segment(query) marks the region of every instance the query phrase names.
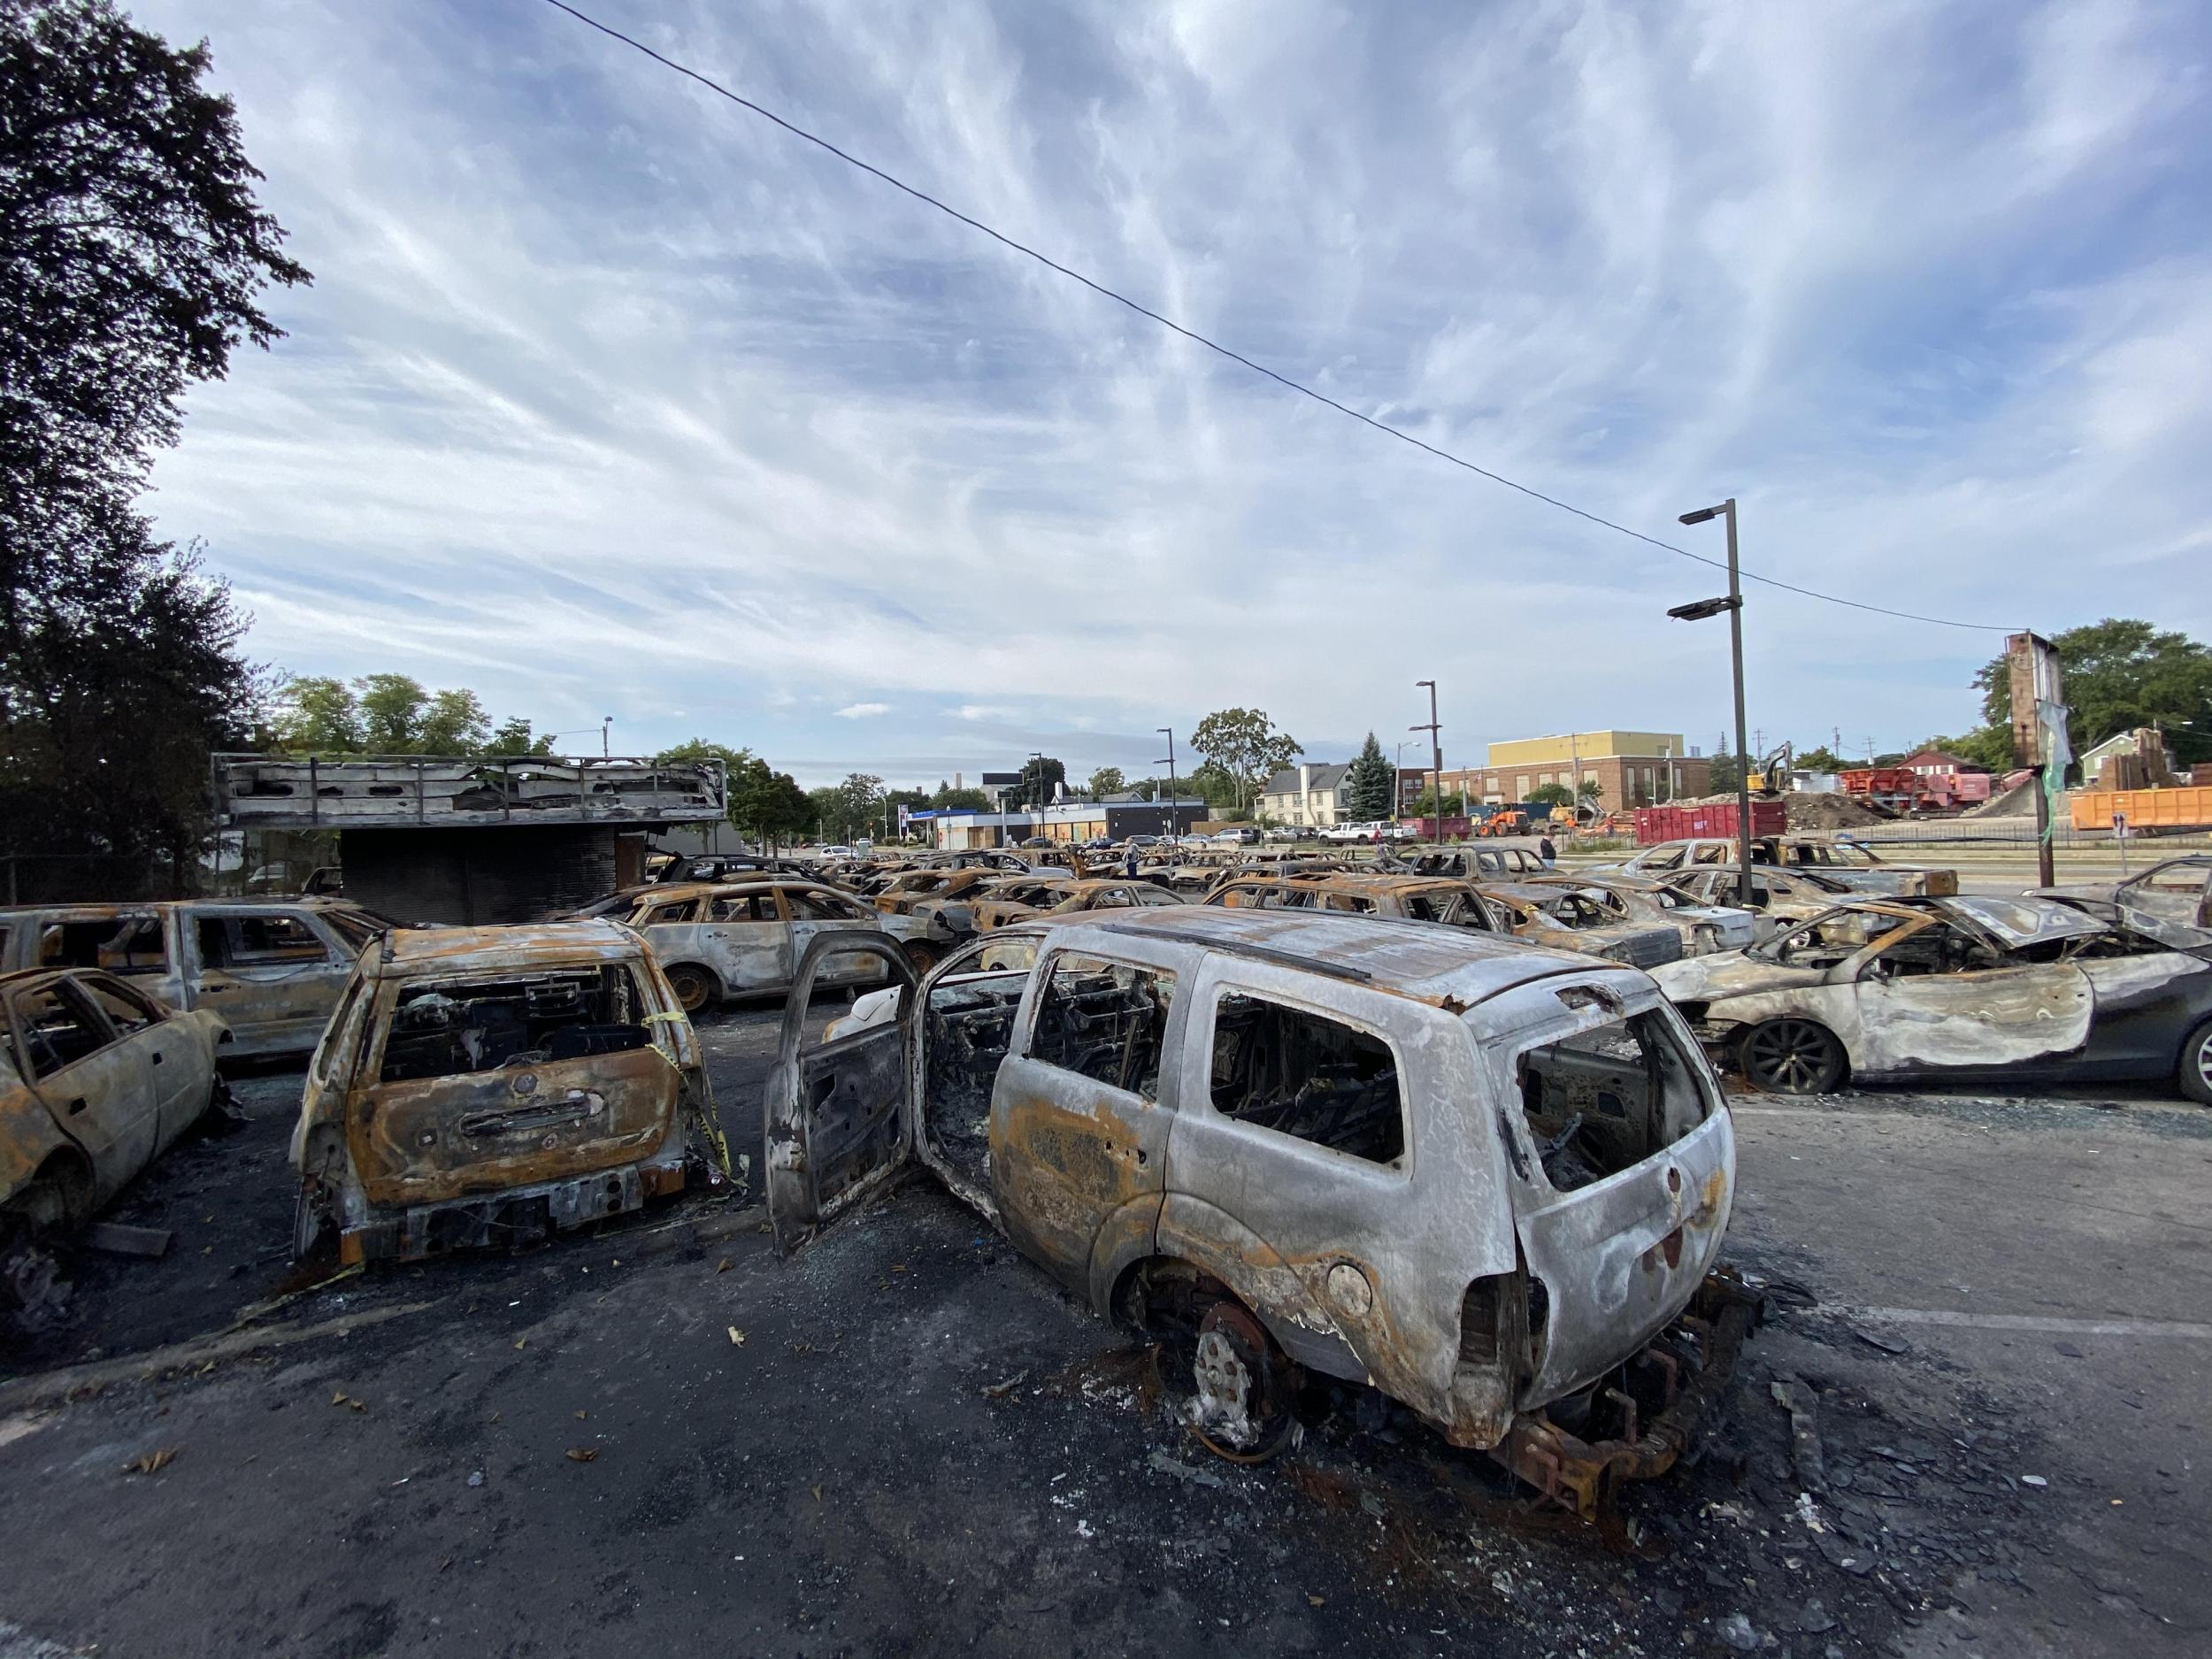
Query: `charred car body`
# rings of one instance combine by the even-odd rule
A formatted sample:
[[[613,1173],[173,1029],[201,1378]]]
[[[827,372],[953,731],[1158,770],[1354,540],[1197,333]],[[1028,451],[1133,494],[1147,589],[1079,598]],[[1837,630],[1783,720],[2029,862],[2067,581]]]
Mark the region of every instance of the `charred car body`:
[[[79,970],[35,970],[0,976],[0,1302],[12,1315],[35,1322],[52,1302],[54,1263],[43,1247],[53,1235],[88,1220],[200,1118],[228,1098],[215,1064],[230,1041],[227,1028],[212,1010],[177,1011],[110,973]]]
[[[1852,892],[1894,896],[1947,896],[1958,892],[1955,870],[1890,864],[1858,841],[1799,835],[1754,837],[1750,851],[1753,866],[1816,874]],[[1690,839],[1661,843],[1641,849],[1617,868],[1626,873],[1658,876],[1709,865],[1734,865],[1739,862],[1740,848],[1733,837]]]
[[[300,1182],[295,1251],[303,1258],[333,1248],[341,1261],[418,1257],[455,1248],[531,1240],[639,1208],[649,1198],[680,1192],[692,1177],[718,1186],[728,1169],[696,1039],[668,980],[637,933],[600,922],[396,932],[362,958],[311,1062],[290,1156]]]
[[[1094,910],[1180,906],[1185,901],[1170,889],[1143,879],[1067,877],[1026,876],[1008,878],[982,884],[952,898],[924,900],[914,906],[914,917],[940,928],[949,936],[963,938],[1045,916],[1070,915]]]
[[[1754,919],[1755,938],[1763,939],[1797,922],[1810,919],[1860,895],[1825,874],[1804,871],[1784,872],[1763,866],[1753,866],[1748,902]],[[1737,864],[1703,865],[1664,877],[1664,886],[1688,902],[1707,907],[1739,905],[1742,890]]]
[[[876,941],[818,941],[789,1002],[767,1098],[764,1163],[771,1220],[786,1248],[856,1205],[910,1160],[921,1163],[1103,1317],[1161,1335],[1180,1358],[1185,1418],[1216,1448],[1248,1459],[1283,1445],[1303,1373],[1375,1385],[1461,1445],[1489,1450],[1559,1502],[1587,1513],[1617,1479],[1657,1472],[1674,1460],[1702,1401],[1731,1363],[1748,1310],[1707,1281],[1727,1225],[1735,1175],[1732,1134],[1716,1079],[1686,1028],[1643,973],[1479,933],[1353,916],[1197,908],[1097,914],[1022,931],[1014,964],[992,970],[981,940],[915,987],[897,954]],[[897,1011],[806,1041],[806,996],[830,951],[876,952],[902,983]]]
[[[359,950],[389,926],[384,919],[343,901],[303,899],[287,901],[197,901],[27,907],[0,910],[0,971],[74,967],[100,970],[126,979],[169,1008],[186,1010],[205,1008],[217,1014],[233,1035],[225,1057],[306,1051],[316,1044]]]
[[[2132,877],[2117,881],[2031,889],[2028,896],[2059,899],[2107,920],[2120,922],[2182,949],[2212,942],[2212,855],[2196,854],[2164,860]]]
[[[1654,975],[1711,1050],[1763,1087],[1786,1093],[1830,1093],[1846,1080],[2061,1079],[2085,1081],[2165,1080],[2200,1102],[2212,1103],[2212,944],[2184,951],[2050,899],[1865,900],[1839,905],[1748,950],[1670,964]]]
[[[650,943],[687,1013],[697,1011],[727,997],[779,992],[791,985],[797,961],[814,935],[823,931],[862,929],[884,933],[925,965],[956,936],[930,917],[887,914],[862,899],[818,880],[779,878],[718,884],[690,884],[650,889],[626,919]],[[871,960],[841,964],[838,971],[864,976],[852,983],[877,983],[881,974]]]
[[[1648,926],[1671,926],[1680,937],[1683,956],[1694,956],[1744,948],[1757,940],[1756,918],[1753,911],[1728,905],[1698,903],[1663,882],[1624,874],[1551,872],[1529,878],[1530,885],[1564,887],[1579,892],[1609,911],[1617,920]]]

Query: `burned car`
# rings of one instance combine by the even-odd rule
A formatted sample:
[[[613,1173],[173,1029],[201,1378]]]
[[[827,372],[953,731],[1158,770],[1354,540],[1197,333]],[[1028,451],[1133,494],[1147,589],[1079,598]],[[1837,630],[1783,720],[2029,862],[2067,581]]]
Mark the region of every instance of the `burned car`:
[[[1579,951],[1647,968],[1678,959],[1683,953],[1683,938],[1671,922],[1624,919],[1597,901],[1574,890],[1533,884],[1481,881],[1471,885],[1504,914],[1510,930],[1518,936],[1560,949]]]
[[[1209,906],[1255,910],[1307,910],[1378,916],[1444,925],[1507,936],[1514,932],[1511,919],[1502,909],[1490,904],[1471,883],[1449,879],[1409,875],[1337,872],[1285,877],[1237,876],[1223,883],[1205,901]]]
[[[816,880],[772,878],[729,883],[666,886],[649,889],[626,919],[652,947],[687,1013],[696,1012],[728,997],[784,991],[791,983],[797,961],[816,933],[836,929],[879,931],[896,941],[919,965],[928,965],[957,935],[931,917],[887,915],[862,898]],[[853,983],[877,984],[881,976],[871,961],[841,964],[838,971],[864,976]]]
[[[53,1307],[55,1263],[45,1247],[56,1234],[87,1221],[197,1121],[229,1099],[215,1063],[231,1041],[227,1027],[211,1010],[178,1011],[111,973],[81,970],[30,970],[0,976],[0,1310],[26,1323],[40,1324]]]
[[[2212,855],[2195,854],[2159,862],[2138,874],[2116,881],[2030,889],[2027,896],[2052,898],[2070,903],[2107,920],[2120,922],[2182,949],[2212,942]]]
[[[1185,901],[1174,892],[1150,881],[1125,879],[1030,876],[1008,878],[988,882],[951,899],[923,901],[916,905],[913,915],[962,938],[1047,915],[1064,915],[1104,909],[1180,906]]]
[[[902,872],[870,895],[877,909],[887,914],[910,915],[921,901],[956,899],[988,882],[1002,879],[1002,872],[985,866],[954,868],[930,866]]]
[[[2166,1081],[2193,1100],[2212,1104],[2212,944],[2185,951],[2053,900],[1963,897],[1856,901],[1839,905],[1747,950],[1669,964],[1654,974],[1710,1050],[1761,1087],[1781,1093],[1831,1094],[1845,1083],[1932,1078],[2013,1083],[2030,1079],[2085,1082]]]
[[[1838,903],[1860,895],[1831,877],[1805,871],[1785,872],[1754,865],[1748,904],[1755,917],[1755,935],[1762,940],[1793,923],[1824,914]],[[1688,902],[1702,906],[1738,906],[1740,899],[1739,867],[1732,864],[1701,866],[1664,877],[1663,884]]]
[[[1732,1361],[1750,1310],[1712,1279],[1734,1194],[1734,1143],[1717,1080],[1680,1018],[1640,971],[1474,933],[1357,916],[1194,908],[1094,913],[1041,927],[1024,965],[984,969],[981,940],[916,986],[895,948],[866,938],[817,941],[789,1001],[765,1104],[766,1202],[784,1248],[866,1200],[908,1162],[923,1165],[1102,1317],[1159,1339],[1184,1419],[1217,1451],[1250,1461],[1287,1444],[1307,1375],[1379,1386],[1462,1447],[1487,1450],[1561,1503],[1587,1514],[1614,1482],[1667,1468]],[[872,951],[902,983],[899,1014],[810,1042],[807,994],[833,951]]]
[[[1390,861],[1417,874],[1464,877],[1486,879],[1525,879],[1545,874],[1551,869],[1535,852],[1522,847],[1481,847],[1471,845],[1413,853]]]
[[[1697,903],[1662,881],[1620,874],[1555,872],[1530,878],[1530,885],[1566,887],[1583,894],[1622,921],[1674,927],[1681,938],[1683,956],[1693,956],[1742,948],[1756,941],[1756,918],[1752,911],[1729,905]]]
[[[1859,841],[1800,835],[1769,835],[1752,838],[1751,856],[1753,865],[1817,875],[1853,892],[1895,896],[1944,896],[1957,893],[1957,872],[1951,869],[1890,864]],[[1617,868],[1624,873],[1656,876],[1707,866],[1734,866],[1739,861],[1740,847],[1733,837],[1706,837],[1664,842],[1643,849]]]
[[[668,979],[636,933],[606,922],[397,931],[362,957],[309,1067],[290,1157],[299,1181],[294,1249],[303,1259],[334,1252],[341,1262],[422,1256],[463,1247],[524,1242],[641,1208],[649,1199],[726,1180],[729,1168],[697,1040]]]
[[[391,926],[386,919],[343,901],[297,899],[53,905],[0,910],[0,970],[75,967],[100,970],[125,979],[170,1008],[214,1011],[233,1034],[225,1058],[304,1051],[314,1047],[359,950]]]

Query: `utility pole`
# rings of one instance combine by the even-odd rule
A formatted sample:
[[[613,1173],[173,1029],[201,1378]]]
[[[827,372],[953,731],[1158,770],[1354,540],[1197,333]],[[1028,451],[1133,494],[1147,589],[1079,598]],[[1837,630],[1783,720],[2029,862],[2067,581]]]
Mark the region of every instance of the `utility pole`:
[[[1177,783],[1173,739],[1171,728],[1156,728],[1167,738],[1169,752],[1165,761],[1170,772],[1171,790],[1169,805],[1164,818],[1164,826],[1170,841],[1177,839],[1178,832],[1175,824],[1175,811],[1179,789]]]
[[[1431,719],[1425,726],[1417,724],[1408,727],[1409,731],[1426,731],[1431,734],[1432,753],[1432,790],[1436,813],[1436,840],[1440,844],[1443,839],[1442,825],[1443,816],[1440,742],[1440,727],[1438,718],[1436,682],[1432,679],[1416,681],[1417,688],[1426,687],[1430,693]]]
[[[1739,879],[1739,903],[1751,909],[1751,834],[1748,742],[1744,682],[1737,510],[1734,497],[1719,505],[1680,515],[1680,523],[1693,526],[1722,516],[1725,522],[1729,589],[1724,599],[1703,601],[1671,609],[1669,616],[1686,620],[1703,619],[1725,610],[1730,620],[1738,775],[1737,780]]]

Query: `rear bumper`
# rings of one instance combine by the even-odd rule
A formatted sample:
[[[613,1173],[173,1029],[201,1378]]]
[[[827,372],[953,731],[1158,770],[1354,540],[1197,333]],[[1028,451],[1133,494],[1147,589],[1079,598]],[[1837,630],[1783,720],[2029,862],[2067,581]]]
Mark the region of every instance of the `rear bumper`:
[[[1690,1307],[1639,1353],[1589,1390],[1589,1408],[1573,1432],[1557,1422],[1561,1406],[1518,1414],[1492,1455],[1550,1501],[1586,1518],[1594,1517],[1619,1483],[1665,1474],[1696,1439],[1699,1425],[1732,1376],[1743,1340],[1762,1319],[1764,1301],[1732,1270],[1719,1268],[1706,1277]]]
[[[556,1182],[536,1184],[435,1203],[373,1211],[364,1225],[340,1233],[340,1260],[347,1265],[368,1260],[419,1260],[453,1250],[531,1243],[548,1236],[641,1209],[648,1199],[682,1191],[687,1169],[680,1155],[675,1160],[634,1164]]]

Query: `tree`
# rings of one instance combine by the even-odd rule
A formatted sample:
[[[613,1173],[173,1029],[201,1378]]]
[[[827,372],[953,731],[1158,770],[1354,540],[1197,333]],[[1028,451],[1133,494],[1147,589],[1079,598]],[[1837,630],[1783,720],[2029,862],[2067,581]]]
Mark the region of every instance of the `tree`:
[[[1717,741],[1709,765],[1709,791],[1713,794],[1724,794],[1736,792],[1743,776],[1742,764],[1728,748],[1728,740],[1724,734]]]
[[[1809,772],[1828,773],[1839,772],[1853,764],[1836,755],[1826,744],[1795,752],[1793,764],[1797,770]]]
[[[1222,764],[1210,758],[1179,783],[1182,791],[1204,802],[1210,807],[1226,809],[1237,807],[1241,798],[1242,781]]]
[[[415,735],[423,753],[459,755],[484,752],[493,732],[490,720],[474,692],[465,689],[444,689],[433,694],[420,717]]]
[[[1064,764],[1059,759],[1046,757],[1032,758],[1025,763],[1020,773],[1015,800],[1024,806],[1041,806],[1049,803],[1057,787],[1064,783],[1066,776]]]
[[[970,787],[951,787],[941,782],[940,788],[930,797],[929,805],[935,810],[986,812],[992,810],[991,798],[979,789]]]
[[[272,733],[273,745],[284,750],[308,753],[358,753],[363,751],[364,738],[358,704],[352,689],[342,680],[333,677],[311,676],[293,679],[279,685],[280,703]]]
[[[465,688],[428,690],[410,676],[382,672],[348,682],[323,676],[285,678],[277,682],[267,745],[284,752],[341,756],[371,754],[464,756],[550,754],[551,738],[533,736],[529,720],[512,718],[495,729],[476,693]],[[670,750],[663,758],[698,758],[697,754]]]
[[[2212,759],[2212,649],[2177,631],[2162,631],[2139,619],[2107,618],[2055,634],[2051,641],[2062,670],[2069,717],[2069,741],[2077,754],[2124,731],[2148,725],[2164,727],[2169,753],[2184,764]],[[2008,765],[2011,760],[2009,677],[2004,657],[1991,661],[1977,675],[1973,684],[1983,692],[1984,730],[2001,729]]]
[[[1233,708],[1210,713],[1198,725],[1189,738],[1192,748],[1229,775],[1237,784],[1233,804],[1245,806],[1265,780],[1304,753],[1302,745],[1287,734],[1275,728],[1263,710]]]
[[[1341,815],[1356,822],[1371,822],[1391,817],[1395,810],[1396,768],[1389,757],[1385,755],[1376,735],[1371,731],[1348,769],[1340,787]]]
[[[1601,803],[1604,794],[1604,787],[1601,780],[1594,776],[1586,776],[1580,780],[1577,792],[1578,803],[1586,803],[1594,808]]]
[[[110,856],[73,881],[76,896],[142,886],[149,865],[165,859],[176,887],[206,832],[205,767],[210,748],[243,743],[257,681],[236,649],[248,624],[224,585],[203,575],[198,550],[157,541],[135,505],[155,450],[177,441],[182,394],[193,381],[221,377],[239,343],[265,347],[281,335],[256,303],[265,285],[305,283],[309,273],[281,253],[282,230],[257,206],[232,104],[204,88],[207,48],[175,51],[104,0],[0,3],[0,827],[9,849]]]
[[[851,839],[857,835],[868,834],[879,829],[883,800],[883,780],[874,774],[850,773],[835,788],[835,807],[841,839]]]
[[[486,753],[495,756],[551,755],[553,738],[549,735],[533,736],[532,721],[520,717],[511,717],[494,729],[486,745]]]
[[[1551,806],[1571,805],[1575,795],[1566,785],[1553,782],[1539,785],[1532,789],[1526,797],[1527,803]]]
[[[1102,766],[1094,770],[1088,781],[1088,791],[1094,800],[1100,800],[1108,795],[1122,792],[1125,787],[1124,773],[1120,769],[1110,766]]]

